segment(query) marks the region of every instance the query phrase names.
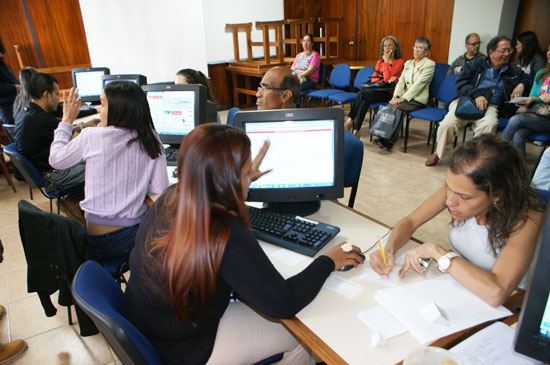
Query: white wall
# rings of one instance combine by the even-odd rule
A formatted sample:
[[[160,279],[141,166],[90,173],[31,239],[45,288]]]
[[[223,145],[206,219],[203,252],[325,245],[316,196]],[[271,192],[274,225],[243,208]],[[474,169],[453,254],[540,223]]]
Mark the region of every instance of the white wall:
[[[265,1],[242,0],[79,0],[92,66],[97,67],[103,66],[110,68],[112,74],[137,73],[147,76],[149,83],[173,80],[176,71],[182,68],[192,68],[200,70],[207,74],[207,63],[233,59],[233,46],[232,35],[224,29],[226,23],[238,23],[262,20],[281,20],[284,16],[283,0]],[[245,38],[242,36],[241,56],[246,57]],[[259,42],[262,38],[260,34],[254,34],[252,39]],[[254,52],[255,56],[264,54],[261,48]]]
[[[486,46],[490,39],[499,34],[503,34],[512,37],[519,4],[519,0],[455,0],[449,50],[448,63],[452,63],[457,57],[465,52],[465,38],[467,34],[474,32],[479,34],[482,42],[481,51],[486,54]]]

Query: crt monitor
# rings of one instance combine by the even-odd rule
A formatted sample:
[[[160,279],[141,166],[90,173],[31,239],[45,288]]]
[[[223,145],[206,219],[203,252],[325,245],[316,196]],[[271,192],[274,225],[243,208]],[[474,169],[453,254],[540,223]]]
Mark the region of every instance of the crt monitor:
[[[343,112],[341,108],[327,109],[314,109],[295,109],[264,111],[240,112],[235,115],[235,125],[245,130],[251,142],[252,157],[256,156],[266,139],[270,141],[270,146],[260,168],[264,171],[272,168],[272,171],[251,183],[247,201],[265,202],[270,209],[304,216],[312,214],[320,208],[320,200],[341,198],[343,194],[344,155],[343,148]]]
[[[523,303],[514,342],[515,351],[530,357],[546,363],[550,362],[550,257],[550,203],[546,203],[546,210],[539,235],[536,252],[531,266],[526,294]]]
[[[195,126],[206,122],[206,104],[207,106],[206,88],[202,85],[147,85],[142,87],[146,94],[155,128],[160,137],[162,143],[176,146],[180,144],[184,136],[188,134]]]
[[[138,74],[116,74],[110,75],[109,74],[101,76],[103,88],[109,83],[113,81],[127,81],[132,82],[140,86],[147,85],[147,80],[146,76]]]
[[[101,93],[103,89],[103,85],[102,76],[110,74],[110,69],[103,67],[99,67],[95,68],[88,68],[72,69],[73,86],[79,89],[79,95],[82,101],[86,102],[99,103]]]

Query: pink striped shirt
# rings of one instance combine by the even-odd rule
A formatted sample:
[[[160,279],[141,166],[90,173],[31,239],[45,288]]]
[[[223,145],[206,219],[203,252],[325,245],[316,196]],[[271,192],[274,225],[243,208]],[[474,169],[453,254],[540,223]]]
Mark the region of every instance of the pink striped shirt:
[[[59,170],[69,168],[82,162],[86,162],[85,175],[85,199],[79,203],[85,214],[86,220],[95,224],[113,226],[130,226],[140,223],[147,208],[144,202],[147,194],[161,194],[168,185],[166,162],[164,152],[154,160],[141,148],[141,144],[137,140],[128,147],[127,142],[136,136],[137,132],[112,126],[104,127],[86,128],[74,139],[70,141],[72,134],[72,126],[67,123],[60,123],[54,134],[54,140],[50,149],[49,163],[54,168]]]

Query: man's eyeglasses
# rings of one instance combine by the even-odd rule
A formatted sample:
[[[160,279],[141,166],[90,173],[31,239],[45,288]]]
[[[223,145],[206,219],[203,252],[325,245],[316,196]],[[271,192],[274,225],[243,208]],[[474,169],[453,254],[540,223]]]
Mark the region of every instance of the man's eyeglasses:
[[[509,48],[507,49],[498,49],[494,51],[497,52],[498,52],[502,54],[506,54],[504,53],[511,54],[513,51],[513,49]]]
[[[412,50],[415,50],[422,51],[426,49],[424,47],[416,46],[411,47],[414,49]]]
[[[288,90],[285,88],[273,87],[267,84],[263,84],[263,83],[259,85],[257,89],[258,91],[262,91],[264,92],[267,90],[274,90],[281,91]]]
[[[467,43],[467,45],[474,46],[478,46],[483,42],[479,41],[477,42]]]

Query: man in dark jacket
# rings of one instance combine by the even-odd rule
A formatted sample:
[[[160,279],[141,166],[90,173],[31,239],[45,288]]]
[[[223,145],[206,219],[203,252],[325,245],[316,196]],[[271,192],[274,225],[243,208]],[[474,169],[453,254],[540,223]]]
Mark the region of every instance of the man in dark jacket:
[[[514,107],[507,102],[513,97],[520,96],[530,87],[529,77],[519,68],[509,62],[513,50],[511,40],[504,36],[497,36],[490,41],[487,46],[489,57],[479,58],[466,63],[457,77],[455,85],[458,96],[468,96],[474,99],[478,109],[485,112],[484,116],[475,120],[467,120],[460,118],[455,115],[458,99],[450,103],[448,113],[440,124],[437,135],[437,146],[436,153],[432,154],[425,163],[426,166],[434,166],[444,154],[446,146],[458,134],[458,130],[464,128],[468,123],[473,123],[474,134],[495,133],[497,129],[499,116],[509,117],[515,112]]]

